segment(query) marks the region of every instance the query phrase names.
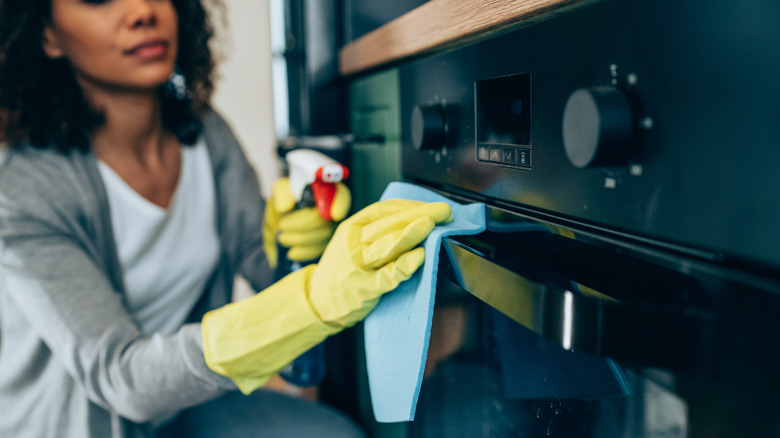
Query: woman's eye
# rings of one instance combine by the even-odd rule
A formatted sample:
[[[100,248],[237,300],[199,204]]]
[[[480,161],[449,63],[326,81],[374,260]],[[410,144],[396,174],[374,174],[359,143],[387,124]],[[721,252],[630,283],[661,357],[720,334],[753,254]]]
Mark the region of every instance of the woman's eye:
[[[106,3],[111,0],[81,0],[84,2],[82,3],[93,4],[101,4]]]

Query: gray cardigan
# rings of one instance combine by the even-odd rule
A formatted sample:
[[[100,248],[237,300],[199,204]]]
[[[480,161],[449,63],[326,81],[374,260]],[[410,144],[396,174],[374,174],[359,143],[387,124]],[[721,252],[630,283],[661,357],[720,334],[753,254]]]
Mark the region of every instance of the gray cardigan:
[[[151,437],[150,427],[145,423],[158,416],[210,400],[236,387],[231,381],[208,370],[203,359],[199,319],[208,310],[228,303],[236,273],[245,276],[257,291],[271,283],[271,272],[262,249],[261,228],[264,207],[256,176],[226,123],[213,111],[204,116],[204,134],[212,163],[217,193],[218,229],[222,247],[221,260],[188,323],[172,336],[143,337],[124,307],[122,275],[116,253],[106,195],[93,153],[72,152],[67,154],[27,147],[0,151],[0,437]]]

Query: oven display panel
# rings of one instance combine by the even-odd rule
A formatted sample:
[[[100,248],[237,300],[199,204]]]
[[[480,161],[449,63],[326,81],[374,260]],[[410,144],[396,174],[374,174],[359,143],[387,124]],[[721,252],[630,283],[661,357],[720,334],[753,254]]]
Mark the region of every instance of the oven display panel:
[[[523,73],[475,82],[476,130],[477,161],[531,170],[531,73]]]

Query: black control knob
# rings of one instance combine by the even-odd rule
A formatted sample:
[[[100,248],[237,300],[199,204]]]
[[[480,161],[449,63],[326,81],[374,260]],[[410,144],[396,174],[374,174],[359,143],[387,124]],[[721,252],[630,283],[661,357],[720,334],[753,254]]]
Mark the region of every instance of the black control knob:
[[[575,167],[582,168],[598,166],[621,165],[627,160],[631,150],[634,122],[630,103],[623,92],[612,86],[598,86],[596,87],[579,89],[571,94],[566,104],[563,117],[563,142],[568,159]]]
[[[444,107],[440,104],[434,104],[430,105],[419,105],[415,106],[412,112],[411,127],[412,143],[417,150],[427,149],[438,149],[445,146],[448,129]]]

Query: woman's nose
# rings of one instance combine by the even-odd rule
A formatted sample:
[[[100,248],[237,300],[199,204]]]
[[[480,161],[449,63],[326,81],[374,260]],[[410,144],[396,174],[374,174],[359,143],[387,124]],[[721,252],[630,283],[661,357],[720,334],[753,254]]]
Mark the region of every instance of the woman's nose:
[[[156,18],[153,0],[125,0],[127,4],[127,21],[130,26],[137,27],[152,26],[156,24]]]

